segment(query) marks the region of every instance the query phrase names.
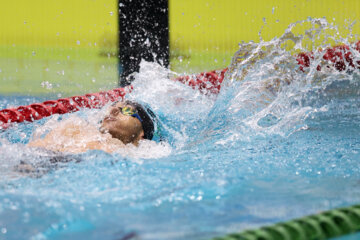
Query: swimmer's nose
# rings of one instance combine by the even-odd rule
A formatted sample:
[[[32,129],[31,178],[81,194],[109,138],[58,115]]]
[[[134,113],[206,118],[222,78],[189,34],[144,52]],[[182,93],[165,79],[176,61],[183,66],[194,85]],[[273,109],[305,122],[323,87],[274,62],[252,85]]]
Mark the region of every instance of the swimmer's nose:
[[[115,107],[113,107],[112,109],[111,107],[110,114],[110,115],[115,116],[117,116],[119,112],[119,109]]]

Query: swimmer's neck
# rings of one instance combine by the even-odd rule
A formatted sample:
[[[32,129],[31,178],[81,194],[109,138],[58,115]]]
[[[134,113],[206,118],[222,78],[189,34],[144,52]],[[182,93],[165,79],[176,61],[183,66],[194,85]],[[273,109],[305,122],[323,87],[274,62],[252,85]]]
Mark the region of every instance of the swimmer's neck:
[[[98,130],[102,136],[103,134],[107,139],[111,138],[109,139],[114,139],[115,141],[119,141],[123,143],[124,145],[129,144],[129,143],[124,143],[123,141],[111,135],[108,130],[100,126],[98,129]],[[140,139],[136,139],[135,141],[131,142],[130,143],[130,144],[132,144],[137,147],[139,146],[139,143]]]

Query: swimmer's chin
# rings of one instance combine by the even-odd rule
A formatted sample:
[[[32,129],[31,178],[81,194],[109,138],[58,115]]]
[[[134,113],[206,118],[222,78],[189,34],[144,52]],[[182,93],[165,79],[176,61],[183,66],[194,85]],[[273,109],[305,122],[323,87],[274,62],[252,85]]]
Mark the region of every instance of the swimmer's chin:
[[[108,129],[103,126],[102,126],[100,127],[99,128],[99,132],[103,134],[108,134],[109,133],[109,129]]]
[[[109,132],[111,131],[107,128],[103,126],[102,126],[100,127],[99,128],[99,132],[102,134],[109,135],[110,139],[115,139],[119,141],[121,141],[122,144],[123,142],[121,140],[115,137],[114,137],[112,133]]]

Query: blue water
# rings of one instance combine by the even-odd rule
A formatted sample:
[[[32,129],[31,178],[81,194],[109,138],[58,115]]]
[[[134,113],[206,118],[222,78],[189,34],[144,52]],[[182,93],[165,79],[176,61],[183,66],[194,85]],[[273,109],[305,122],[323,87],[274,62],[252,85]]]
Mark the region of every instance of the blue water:
[[[295,218],[325,210],[360,203],[360,79],[359,70],[350,69],[340,73],[332,69],[322,72],[315,71],[318,62],[304,72],[300,71],[290,51],[283,50],[277,43],[285,39],[276,39],[259,44],[251,43],[242,46],[249,53],[237,52],[218,96],[207,96],[182,84],[168,79],[169,71],[151,63],[142,62],[140,74],[135,74],[134,91],[126,97],[148,104],[158,116],[161,135],[165,138],[164,142],[140,144],[139,148],[131,147],[113,155],[100,151],[90,151],[73,157],[83,161],[66,163],[35,176],[18,174],[13,168],[21,161],[40,162],[45,153],[29,149],[26,144],[35,131],[75,115],[94,122],[102,110],[87,110],[59,117],[55,116],[33,123],[19,124],[0,133],[0,239],[207,239],[233,232]],[[44,99],[24,97],[0,97],[0,108],[36,102]],[[242,63],[235,60],[242,57]]]

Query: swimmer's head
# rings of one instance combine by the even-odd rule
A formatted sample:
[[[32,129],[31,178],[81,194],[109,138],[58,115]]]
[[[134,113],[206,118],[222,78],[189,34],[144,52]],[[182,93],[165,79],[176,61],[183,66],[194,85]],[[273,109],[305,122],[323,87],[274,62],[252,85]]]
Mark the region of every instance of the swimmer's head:
[[[100,131],[111,133],[112,137],[116,138],[120,140],[125,144],[132,143],[137,144],[139,140],[143,139],[147,139],[151,140],[153,136],[154,130],[154,125],[152,120],[145,108],[139,104],[134,102],[128,101],[121,101],[113,104],[109,109],[108,113],[103,120],[101,126]]]

